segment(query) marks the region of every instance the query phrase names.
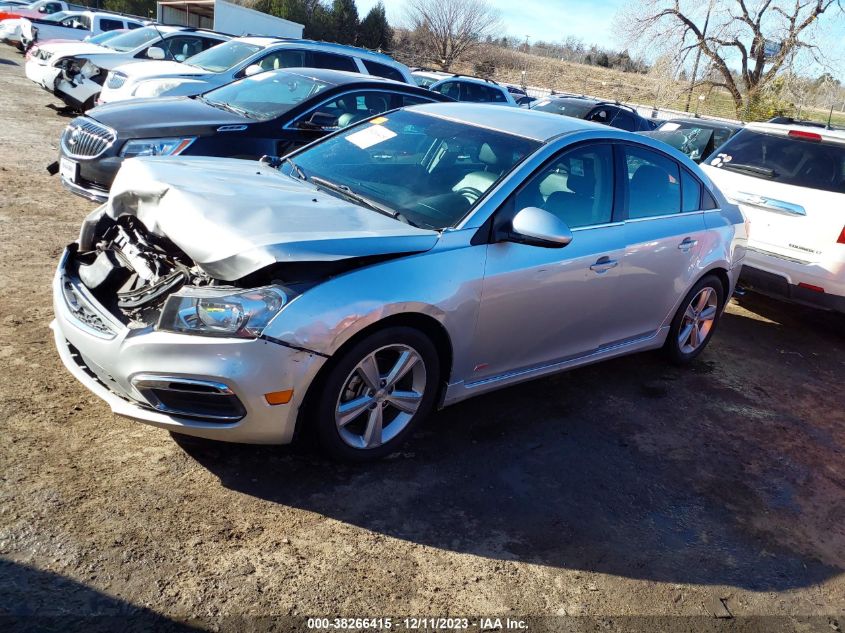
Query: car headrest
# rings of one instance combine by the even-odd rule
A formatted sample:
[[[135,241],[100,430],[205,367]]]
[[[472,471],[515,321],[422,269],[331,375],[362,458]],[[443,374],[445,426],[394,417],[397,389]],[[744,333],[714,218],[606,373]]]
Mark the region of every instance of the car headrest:
[[[491,166],[497,164],[499,159],[497,155],[491,146],[487,143],[483,143],[480,147],[479,152],[479,161]]]
[[[631,188],[635,191],[643,191],[650,190],[653,194],[660,195],[664,194],[669,186],[669,174],[664,170],[658,167],[650,165],[641,165],[634,174],[631,180]]]
[[[365,104],[370,113],[374,114],[386,111],[387,109],[387,101],[385,97],[379,95],[367,94],[364,97]]]

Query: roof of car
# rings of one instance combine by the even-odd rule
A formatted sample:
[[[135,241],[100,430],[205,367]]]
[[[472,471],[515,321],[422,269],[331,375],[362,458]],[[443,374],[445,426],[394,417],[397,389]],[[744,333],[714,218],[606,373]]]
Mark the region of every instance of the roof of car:
[[[665,123],[683,123],[692,124],[703,127],[713,127],[736,130],[742,129],[743,125],[742,123],[708,119],[681,117],[659,122],[661,125]]]
[[[383,85],[390,88],[401,87],[422,94],[427,94],[431,91],[410,84],[376,76],[352,72],[321,68],[288,68],[284,69],[271,70],[256,76],[263,76],[272,73],[283,73],[294,74],[314,79],[338,86],[346,84],[356,84],[365,83]]]
[[[583,130],[608,130],[607,126],[571,117],[566,117],[555,114],[520,108],[502,107],[490,104],[478,104],[471,102],[461,102],[459,103],[443,103],[412,106],[413,111],[472,125],[478,126],[543,142],[565,133]]]
[[[351,56],[355,56],[398,66],[398,62],[388,55],[353,46],[305,39],[250,35],[236,38],[247,43],[263,47],[282,45],[290,45],[305,46],[309,48],[344,53]]]
[[[795,124],[796,125],[777,123],[763,122],[757,123],[748,123],[744,128],[754,131],[767,132],[782,135],[788,134],[788,131],[799,131],[822,136],[823,138],[834,139],[838,142],[845,139],[845,130],[821,128],[814,126]]]
[[[503,86],[494,81],[476,77],[456,74],[456,75],[445,77],[440,81],[459,81],[484,85],[489,86],[495,86],[501,89],[506,90]]]

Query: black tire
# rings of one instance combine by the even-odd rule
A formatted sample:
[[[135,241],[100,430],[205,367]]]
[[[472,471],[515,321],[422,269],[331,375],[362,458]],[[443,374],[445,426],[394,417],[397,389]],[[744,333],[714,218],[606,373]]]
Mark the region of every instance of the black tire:
[[[435,405],[440,379],[440,365],[438,353],[432,341],[420,331],[409,327],[388,327],[362,339],[343,352],[341,357],[329,368],[312,395],[310,422],[314,425],[319,446],[331,457],[343,461],[361,462],[380,459],[397,450],[413,432],[415,427],[430,414]],[[371,354],[390,346],[406,346],[417,353],[424,368],[424,386],[419,405],[408,421],[399,423],[396,428],[402,428],[392,438],[374,447],[355,447],[342,437],[336,418],[336,409],[348,386],[348,382],[359,363]],[[365,425],[369,422],[362,417],[357,419],[355,424]],[[383,415],[389,415],[393,409],[387,404],[381,403],[387,410]],[[384,353],[393,353],[392,349]]]
[[[707,275],[696,283],[683,299],[673,320],[663,350],[673,363],[681,365],[691,362],[705,349],[717,327],[723,310],[725,299],[725,290],[719,278],[714,275]],[[716,298],[716,311],[714,319],[705,336],[694,349],[685,348],[679,340],[682,326],[689,324],[685,322],[685,314],[692,301],[708,288],[712,289]]]

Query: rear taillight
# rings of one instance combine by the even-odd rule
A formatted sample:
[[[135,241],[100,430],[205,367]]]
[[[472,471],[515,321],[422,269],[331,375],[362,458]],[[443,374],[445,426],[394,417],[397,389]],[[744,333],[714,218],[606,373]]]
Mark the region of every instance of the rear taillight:
[[[838,245],[839,244],[845,244],[845,227],[843,227],[842,231],[841,231],[837,240]]]
[[[816,133],[798,130],[791,130],[787,133],[789,137],[798,138],[805,140],[817,142],[822,142],[822,137],[820,134]]]
[[[824,288],[816,285],[810,284],[803,282],[801,282],[797,285],[802,288],[816,292],[823,293],[825,292]]]

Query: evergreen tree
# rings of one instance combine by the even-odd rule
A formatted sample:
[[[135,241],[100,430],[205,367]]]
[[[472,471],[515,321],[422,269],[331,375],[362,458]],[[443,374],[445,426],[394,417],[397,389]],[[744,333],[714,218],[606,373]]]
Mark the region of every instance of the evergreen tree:
[[[385,8],[380,0],[368,13],[360,25],[358,43],[361,46],[374,50],[380,50],[384,51],[392,49],[393,32],[388,23]]]
[[[356,44],[360,24],[355,0],[333,0],[331,11],[331,20],[333,27],[332,40],[344,44]]]

